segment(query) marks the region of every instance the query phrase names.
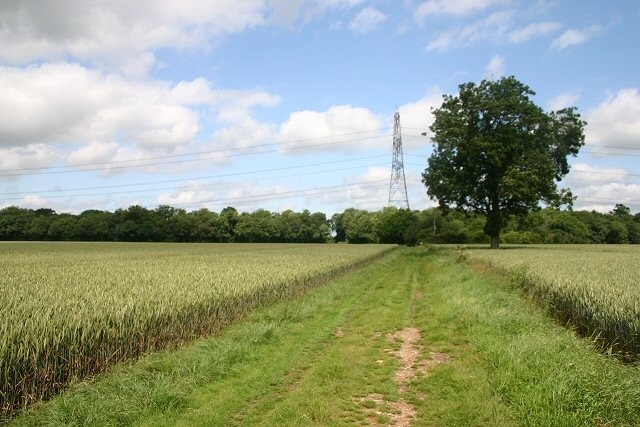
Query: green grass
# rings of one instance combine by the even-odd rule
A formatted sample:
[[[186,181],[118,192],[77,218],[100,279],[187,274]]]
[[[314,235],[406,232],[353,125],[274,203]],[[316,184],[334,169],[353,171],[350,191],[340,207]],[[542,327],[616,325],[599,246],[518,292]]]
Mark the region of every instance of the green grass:
[[[14,425],[40,426],[79,425],[209,426],[222,425],[312,425],[322,426],[388,424],[400,413],[399,403],[414,409],[413,426],[524,425],[640,425],[640,373],[637,367],[625,366],[592,350],[590,344],[558,325],[508,281],[491,272],[475,270],[456,261],[449,252],[426,249],[405,249],[387,255],[375,264],[328,283],[292,301],[283,301],[259,310],[215,336],[172,351],[166,351],[147,356],[135,364],[121,366],[91,381],[74,384],[69,391],[24,413],[13,421]],[[416,366],[423,366],[404,388],[393,377],[403,365],[393,352],[401,349],[401,342],[389,336],[410,326],[420,329]],[[443,363],[429,365],[440,356]]]

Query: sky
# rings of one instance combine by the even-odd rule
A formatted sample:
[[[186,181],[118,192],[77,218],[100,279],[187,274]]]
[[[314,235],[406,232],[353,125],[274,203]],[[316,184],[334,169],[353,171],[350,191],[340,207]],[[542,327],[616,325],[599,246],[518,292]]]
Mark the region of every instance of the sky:
[[[112,210],[138,205],[153,209],[162,204],[190,211],[206,208],[218,212],[230,205],[246,213],[257,209],[323,212],[330,215],[350,207],[377,211],[388,205],[392,167],[394,112],[399,111],[408,200],[411,210],[435,206],[420,179],[433,148],[429,135],[433,109],[440,106],[443,94],[456,95],[459,84],[513,75],[537,94],[531,99],[547,112],[574,105],[586,122],[586,144],[572,163],[572,171],[558,186],[569,187],[577,198],[573,208],[609,212],[619,202],[640,213],[640,1],[634,0],[252,0],[4,0],[0,2],[0,207],[49,208],[59,212],[79,213],[87,209]]]

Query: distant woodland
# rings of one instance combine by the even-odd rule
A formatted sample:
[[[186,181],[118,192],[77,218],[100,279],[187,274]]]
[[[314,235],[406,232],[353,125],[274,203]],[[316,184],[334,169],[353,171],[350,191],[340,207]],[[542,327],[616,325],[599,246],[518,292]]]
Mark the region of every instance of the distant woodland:
[[[234,207],[228,207],[219,212],[202,209],[190,212],[165,205],[150,209],[136,205],[113,212],[89,209],[79,214],[57,213],[50,209],[28,209],[16,207],[7,207],[0,210],[0,240],[9,241],[121,241],[144,242],[262,242],[307,243],[342,242],[353,243],[393,243],[411,245],[422,243],[488,243],[489,239],[484,231],[485,217],[451,211],[446,214],[436,208],[418,211],[388,207],[376,212],[350,208],[329,218],[323,213],[285,211],[278,213],[260,209],[253,212],[238,212]],[[626,205],[619,204],[610,212],[605,214],[592,211],[571,211],[548,208],[531,212],[524,216],[511,218],[501,233],[502,243],[579,243],[640,244],[640,213],[632,214]]]

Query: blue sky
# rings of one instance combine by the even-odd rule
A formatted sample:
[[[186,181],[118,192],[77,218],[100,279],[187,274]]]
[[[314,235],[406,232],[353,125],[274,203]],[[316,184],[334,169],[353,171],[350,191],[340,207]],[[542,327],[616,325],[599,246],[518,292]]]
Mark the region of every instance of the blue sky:
[[[309,0],[57,1],[0,2],[0,207],[12,205],[77,213],[87,209],[115,210],[137,204],[153,209],[162,203],[192,211],[204,207],[217,211],[231,205],[241,211],[303,209],[331,214],[349,207],[376,210],[388,205],[394,110],[400,112],[409,203],[414,210],[434,206],[419,178],[432,148],[428,137],[420,136],[432,122],[431,108],[438,108],[443,94],[455,94],[460,83],[512,75],[536,91],[535,102],[547,111],[575,105],[587,122],[586,143],[564,182],[578,197],[575,208],[608,212],[618,202],[640,212],[640,41],[640,1],[394,0]]]

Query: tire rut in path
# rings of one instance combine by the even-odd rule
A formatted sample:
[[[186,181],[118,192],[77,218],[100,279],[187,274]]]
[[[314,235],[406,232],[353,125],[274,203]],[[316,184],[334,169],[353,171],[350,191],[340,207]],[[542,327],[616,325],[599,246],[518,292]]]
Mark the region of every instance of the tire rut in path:
[[[326,331],[312,329],[307,332],[313,334],[306,344],[298,349],[297,360],[291,369],[283,373],[283,382],[277,385],[273,385],[271,390],[263,396],[254,399],[248,402],[245,407],[234,415],[233,420],[234,424],[241,424],[256,414],[256,410],[267,411],[261,415],[277,410],[279,403],[287,399],[287,395],[296,393],[299,387],[310,380],[314,373],[314,368],[325,356],[335,344],[335,340],[345,337],[345,325],[349,324],[349,319],[357,313],[361,312],[362,308],[374,292],[374,286],[365,286],[348,298],[341,300],[340,305],[333,313],[329,335],[326,335]],[[384,281],[387,275],[377,279]]]

